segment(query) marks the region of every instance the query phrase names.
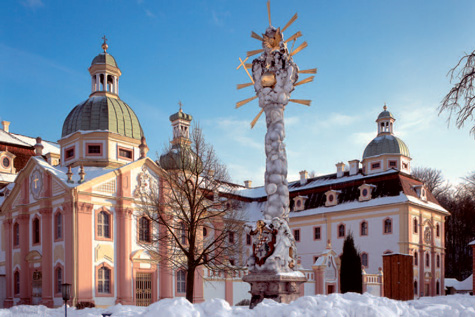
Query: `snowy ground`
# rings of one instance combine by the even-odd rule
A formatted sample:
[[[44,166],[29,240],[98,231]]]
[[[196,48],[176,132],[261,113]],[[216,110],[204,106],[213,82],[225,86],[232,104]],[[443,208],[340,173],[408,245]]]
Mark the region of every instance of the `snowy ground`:
[[[199,304],[191,304],[183,298],[179,298],[162,300],[145,308],[141,307],[116,305],[106,309],[89,309],[77,310],[73,308],[68,308],[68,316],[99,316],[103,313],[112,313],[112,316],[155,316],[176,317],[180,316],[200,317],[204,316],[275,317],[320,316],[382,316],[386,317],[395,316],[428,316],[432,317],[439,316],[461,317],[470,316],[475,316],[475,296],[463,295],[457,295],[434,297],[425,297],[418,300],[404,302],[391,300],[386,298],[376,297],[369,294],[360,295],[353,293],[335,294],[327,296],[310,296],[302,297],[290,304],[280,304],[270,300],[265,301],[252,310],[245,307],[231,307],[223,300],[215,299]],[[50,309],[43,306],[16,306],[11,309],[0,309],[0,317],[9,316],[19,317],[24,316],[64,316],[64,308]]]

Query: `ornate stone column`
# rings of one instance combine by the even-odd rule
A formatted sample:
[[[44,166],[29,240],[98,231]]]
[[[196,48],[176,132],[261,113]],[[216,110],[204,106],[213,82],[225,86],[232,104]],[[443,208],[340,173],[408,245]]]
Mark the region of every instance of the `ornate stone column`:
[[[288,303],[299,297],[300,284],[306,281],[305,274],[295,270],[297,259],[295,241],[288,224],[289,202],[289,195],[287,177],[287,160],[284,141],[285,136],[284,119],[284,110],[290,99],[290,94],[294,89],[298,76],[298,68],[288,50],[280,29],[269,26],[263,36],[263,54],[252,61],[252,72],[255,91],[259,99],[259,105],[265,113],[266,117],[267,132],[265,136],[266,169],[265,174],[265,187],[267,198],[263,220],[259,220],[254,228],[247,227],[246,232],[253,237],[253,253],[248,261],[249,274],[242,279],[251,284],[251,299],[250,308],[254,307],[265,298],[271,298],[279,302]]]
[[[52,256],[53,242],[52,235],[54,231],[52,229],[52,207],[47,207],[40,210],[42,226],[42,238],[41,242],[42,246],[42,299],[40,304],[49,307],[54,307],[53,294],[54,290],[53,289],[53,269]]]

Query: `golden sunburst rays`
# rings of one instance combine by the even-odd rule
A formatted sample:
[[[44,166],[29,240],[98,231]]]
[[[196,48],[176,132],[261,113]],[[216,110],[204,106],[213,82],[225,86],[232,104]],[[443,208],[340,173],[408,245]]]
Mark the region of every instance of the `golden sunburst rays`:
[[[298,18],[298,16],[296,12],[285,25],[283,28],[277,28],[274,37],[270,37],[265,34],[260,35],[253,31],[251,33],[251,37],[262,42],[263,47],[270,50],[271,52],[280,49],[280,45],[282,41],[286,44],[292,41],[292,45],[289,51],[289,56],[294,56],[308,46],[307,42],[305,41],[299,45],[294,49],[294,45],[299,38],[302,37],[302,33],[298,31],[284,41],[282,33],[288,29]],[[265,49],[254,50],[248,51],[244,60],[239,57],[240,64],[236,69],[243,68],[250,79],[251,82],[236,85],[237,90],[252,86],[254,85],[254,80],[249,71],[252,67],[252,63],[245,63],[252,56],[263,53]],[[239,108],[248,103],[258,98],[258,95],[242,100],[236,103],[236,108]],[[291,102],[303,105],[310,106],[311,104],[311,100],[299,99],[289,99],[289,102]],[[313,82],[315,76],[311,76],[301,80],[294,84],[294,86],[298,86]],[[312,69],[299,70],[298,74],[317,74],[317,68],[310,68]],[[251,128],[254,127],[264,111],[262,108],[252,121],[251,124]],[[269,24],[272,27],[270,0],[267,0],[267,9]]]

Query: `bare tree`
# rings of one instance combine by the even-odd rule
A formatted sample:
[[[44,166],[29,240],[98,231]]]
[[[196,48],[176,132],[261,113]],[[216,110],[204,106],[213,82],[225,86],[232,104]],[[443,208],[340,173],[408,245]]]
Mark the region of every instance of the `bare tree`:
[[[155,224],[155,228],[151,244],[144,244],[144,248],[150,249],[158,254],[160,265],[164,265],[172,272],[176,270],[184,270],[186,274],[186,298],[193,303],[193,295],[195,274],[199,274],[198,268],[206,267],[210,269],[223,271],[228,273],[239,269],[237,264],[241,262],[242,248],[242,227],[243,217],[237,202],[231,198],[234,186],[230,183],[226,167],[220,163],[212,146],[206,143],[200,129],[195,126],[190,137],[167,148],[158,163],[163,170],[159,176],[160,180],[159,190],[143,196],[143,214]]]
[[[416,178],[423,182],[429,191],[434,195],[436,199],[449,190],[450,186],[448,182],[444,180],[441,170],[425,167],[416,167],[412,169],[411,174]]]
[[[471,249],[467,244],[475,239],[475,186],[470,181],[475,175],[473,172],[468,177],[466,182],[458,185],[457,187],[441,196],[439,201],[443,207],[450,211],[451,215],[447,219],[445,223],[446,255],[445,259],[446,267],[446,277],[454,277],[460,280],[467,278],[472,272],[472,258]]]
[[[473,52],[462,57],[454,68],[449,71],[449,75],[452,83],[455,77],[456,82],[447,95],[443,99],[439,108],[439,115],[445,111],[449,112],[448,122],[450,122],[452,115],[456,115],[456,124],[457,128],[461,128],[467,121],[473,121],[473,112],[475,109],[475,86],[475,50]],[[471,134],[475,136],[475,121],[470,131]]]

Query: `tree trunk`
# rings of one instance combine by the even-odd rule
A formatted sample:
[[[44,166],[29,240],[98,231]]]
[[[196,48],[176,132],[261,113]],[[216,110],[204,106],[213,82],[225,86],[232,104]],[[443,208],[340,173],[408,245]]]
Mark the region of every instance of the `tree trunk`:
[[[192,303],[193,303],[194,284],[195,268],[196,267],[193,267],[189,266],[187,271],[186,280],[186,299]]]

